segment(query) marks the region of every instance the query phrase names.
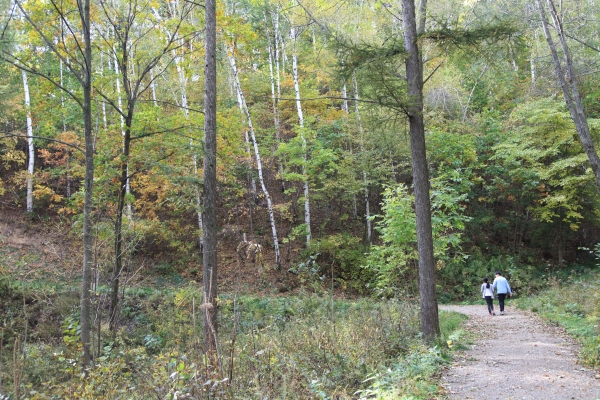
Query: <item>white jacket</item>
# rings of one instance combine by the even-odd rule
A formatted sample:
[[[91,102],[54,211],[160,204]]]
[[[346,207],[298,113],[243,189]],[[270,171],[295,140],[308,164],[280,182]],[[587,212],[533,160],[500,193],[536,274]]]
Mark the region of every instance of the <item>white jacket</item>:
[[[492,300],[494,297],[493,288],[492,284],[487,283],[483,283],[481,287],[481,289],[482,297],[484,298],[487,296],[491,296]],[[489,284],[489,288],[485,287]]]

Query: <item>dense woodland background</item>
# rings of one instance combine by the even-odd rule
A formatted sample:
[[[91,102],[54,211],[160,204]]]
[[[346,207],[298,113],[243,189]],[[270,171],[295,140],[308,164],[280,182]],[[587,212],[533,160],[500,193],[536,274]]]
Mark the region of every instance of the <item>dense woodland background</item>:
[[[231,1],[217,2],[217,174],[219,292],[226,296],[328,293],[337,298],[365,296],[412,301],[418,294],[412,179],[400,1]],[[543,279],[594,265],[594,248],[600,242],[599,189],[560,85],[540,17],[539,1],[467,1],[437,0],[426,3],[427,24],[419,42],[424,62],[424,109],[438,296],[440,302],[474,300],[480,280],[501,269],[519,295],[532,294],[547,284]],[[131,300],[167,286],[179,290],[181,303],[189,306],[189,283],[202,280],[202,189],[204,105],[204,9],[197,3],[113,0],[91,4],[92,100],[94,161],[93,220],[93,297],[99,336],[149,321],[134,321],[139,310]],[[82,263],[83,183],[85,168],[83,126],[78,100],[82,90],[68,65],[77,70],[78,37],[56,12],[75,9],[69,4],[38,1],[2,2],[3,33],[0,84],[0,196],[4,247],[0,273],[12,282],[35,282],[52,278],[65,287],[77,287]],[[599,10],[593,1],[573,0],[555,6],[559,24],[548,17],[555,42],[565,37],[572,69],[561,73],[578,88],[592,138],[597,143],[600,132],[600,68]],[[10,246],[10,233],[25,226],[32,241],[20,249]],[[143,342],[150,354],[158,354],[168,340],[156,331]],[[9,329],[4,319],[5,343],[13,343],[23,325]],[[290,391],[317,393],[320,388],[301,386]],[[97,357],[101,357],[104,339],[97,339]],[[557,44],[559,60],[565,60],[564,48]]]

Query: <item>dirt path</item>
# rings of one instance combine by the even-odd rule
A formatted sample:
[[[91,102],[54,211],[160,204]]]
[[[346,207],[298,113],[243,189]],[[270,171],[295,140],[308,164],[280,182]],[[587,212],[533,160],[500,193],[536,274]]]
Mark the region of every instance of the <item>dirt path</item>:
[[[443,310],[460,312],[470,316],[465,327],[476,333],[477,341],[466,350],[460,353],[458,359],[442,376],[442,384],[450,399],[515,400],[529,400],[600,399],[600,380],[594,371],[589,370],[577,364],[577,348],[570,339],[560,328],[548,325],[533,314],[507,306],[505,315],[489,316],[485,305],[474,306],[439,306]]]

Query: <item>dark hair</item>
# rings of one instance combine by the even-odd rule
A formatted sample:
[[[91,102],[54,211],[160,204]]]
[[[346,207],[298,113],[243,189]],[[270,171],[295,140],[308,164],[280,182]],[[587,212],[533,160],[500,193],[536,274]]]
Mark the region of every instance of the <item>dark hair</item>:
[[[486,284],[486,288],[490,288],[490,285],[488,281],[488,278],[487,277],[483,279],[483,282],[487,283]]]
[[[500,275],[501,276],[502,275],[500,271],[496,271],[495,273],[496,275]]]

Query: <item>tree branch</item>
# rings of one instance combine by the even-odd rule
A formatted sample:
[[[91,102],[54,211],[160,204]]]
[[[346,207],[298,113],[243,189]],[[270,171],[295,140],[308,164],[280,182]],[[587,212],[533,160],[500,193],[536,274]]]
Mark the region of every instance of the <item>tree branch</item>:
[[[0,136],[0,139],[5,138],[17,137],[18,138],[31,138],[44,140],[59,143],[75,149],[85,154],[85,150],[78,146],[68,142],[63,141],[56,139],[46,137],[36,136],[23,135],[19,134],[6,133],[2,136]]]

